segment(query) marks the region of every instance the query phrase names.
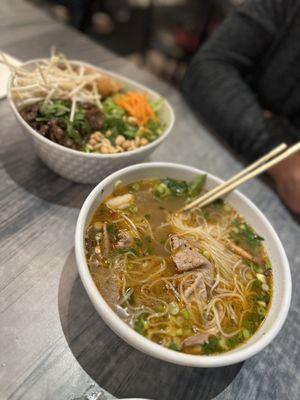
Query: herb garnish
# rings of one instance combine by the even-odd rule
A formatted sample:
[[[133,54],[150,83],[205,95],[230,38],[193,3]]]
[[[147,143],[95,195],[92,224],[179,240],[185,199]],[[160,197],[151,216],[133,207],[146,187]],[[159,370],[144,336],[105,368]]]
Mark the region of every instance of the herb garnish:
[[[82,144],[84,139],[85,135],[92,133],[93,130],[91,125],[86,117],[85,110],[81,108],[79,104],[76,105],[76,109],[74,114],[73,121],[70,121],[71,107],[71,101],[61,101],[61,100],[41,106],[40,111],[40,116],[36,118],[36,122],[47,122],[55,120],[59,122],[59,124],[64,131],[66,135],[73,140],[76,144]]]
[[[165,178],[159,181],[161,182],[155,186],[153,191],[156,196],[163,199],[171,196],[182,197],[187,196],[191,198],[195,197],[195,196],[199,195],[203,188],[206,180],[206,175],[200,175],[190,182],[183,180],[178,180],[170,178]]]

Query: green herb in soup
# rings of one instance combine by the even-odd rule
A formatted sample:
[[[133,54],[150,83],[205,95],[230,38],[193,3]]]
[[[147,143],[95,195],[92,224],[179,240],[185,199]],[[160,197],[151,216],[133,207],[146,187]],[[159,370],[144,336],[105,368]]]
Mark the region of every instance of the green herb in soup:
[[[117,183],[114,193],[101,204],[95,213],[86,233],[86,255],[92,276],[101,294],[120,317],[141,335],[169,349],[190,354],[207,355],[229,351],[247,341],[258,329],[266,317],[272,296],[272,269],[263,244],[263,240],[234,208],[220,199],[203,208],[196,208],[184,213],[177,213],[188,201],[200,194],[205,183],[205,176],[200,176],[190,182],[168,178],[139,181],[126,186]]]

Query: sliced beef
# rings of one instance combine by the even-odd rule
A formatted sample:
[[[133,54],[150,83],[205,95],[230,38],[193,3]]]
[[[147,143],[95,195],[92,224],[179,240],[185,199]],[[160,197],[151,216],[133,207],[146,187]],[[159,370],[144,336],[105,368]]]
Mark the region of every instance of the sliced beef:
[[[37,129],[38,131],[42,136],[46,137],[52,141],[58,143],[62,143],[64,139],[64,132],[59,123],[57,120],[53,120],[49,121],[39,125]]]
[[[65,137],[64,132],[64,131],[60,125],[59,121],[55,120],[52,120],[48,122],[48,135],[49,139],[53,141],[58,143],[62,143],[63,142]]]
[[[98,287],[105,300],[112,306],[116,305],[120,298],[120,287],[119,282],[115,274],[107,270],[107,268],[101,267],[99,269],[99,273],[101,273],[102,277],[102,279],[98,281],[97,282]]]
[[[73,140],[65,136],[64,130],[62,126],[60,121],[56,120],[51,120],[47,122],[46,122],[35,127],[36,130],[43,136],[47,138],[56,143],[72,148],[77,148],[78,146]],[[29,124],[33,127],[33,123]]]
[[[195,269],[201,267],[208,269],[214,268],[207,258],[200,254],[197,248],[189,243],[188,241],[177,236],[173,235],[171,238],[171,256],[175,264],[178,271],[181,272]]]
[[[94,130],[98,130],[101,129],[104,123],[105,117],[103,111],[93,104],[87,103],[81,103],[80,105],[85,111],[86,116],[91,125]]]
[[[36,119],[42,116],[39,110],[42,103],[39,103],[28,106],[19,112],[22,117],[29,125],[43,136],[58,144],[77,150],[81,150],[84,143],[88,140],[90,132],[80,133],[83,138],[83,143],[79,144],[65,133],[66,131],[66,123],[62,120],[53,119],[48,121],[37,121]],[[99,130],[103,126],[104,120],[104,115],[103,111],[93,104],[87,103],[80,103],[81,108],[83,109],[86,115],[86,118],[90,124],[92,130]]]
[[[20,114],[25,121],[30,124],[31,122],[35,122],[36,117],[37,118],[39,111],[39,104],[34,104],[32,105],[27,107],[20,111]]]
[[[44,123],[46,124],[40,125],[40,127],[36,126],[36,128],[41,135],[47,137],[48,139],[49,132],[49,128],[48,123]],[[30,125],[33,127],[33,124]]]
[[[171,238],[171,250],[174,251],[181,247],[184,243],[185,242],[187,242],[183,239],[182,239],[175,235],[174,234]]]
[[[201,345],[205,343],[208,343],[210,335],[209,333],[205,333],[199,332],[201,333],[198,333],[185,339],[182,344],[184,348],[185,347],[188,347],[197,345]]]

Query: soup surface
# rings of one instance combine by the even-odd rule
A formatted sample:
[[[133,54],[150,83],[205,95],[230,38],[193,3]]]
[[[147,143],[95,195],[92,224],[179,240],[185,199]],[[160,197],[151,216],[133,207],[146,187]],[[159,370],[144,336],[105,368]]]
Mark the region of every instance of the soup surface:
[[[140,334],[157,343],[170,349],[191,354],[213,354],[228,351],[247,341],[261,325],[268,311],[272,292],[272,272],[270,263],[263,245],[263,240],[234,208],[220,199],[203,208],[195,208],[187,212],[177,212],[181,207],[201,193],[205,182],[205,176],[200,176],[191,182],[179,181],[168,178],[139,181],[126,186],[117,183],[113,194],[100,205],[87,228],[86,237],[86,256],[93,279],[103,297],[122,319]]]

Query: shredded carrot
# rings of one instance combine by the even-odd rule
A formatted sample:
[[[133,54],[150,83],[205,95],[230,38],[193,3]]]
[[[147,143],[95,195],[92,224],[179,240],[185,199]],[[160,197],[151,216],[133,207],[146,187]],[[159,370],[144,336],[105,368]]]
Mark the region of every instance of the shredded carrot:
[[[119,96],[114,99],[115,103],[120,107],[124,109],[132,116],[136,119],[139,126],[145,126],[150,120],[155,118],[155,114],[149,103],[149,100],[147,94],[139,92],[127,92],[127,93]]]

